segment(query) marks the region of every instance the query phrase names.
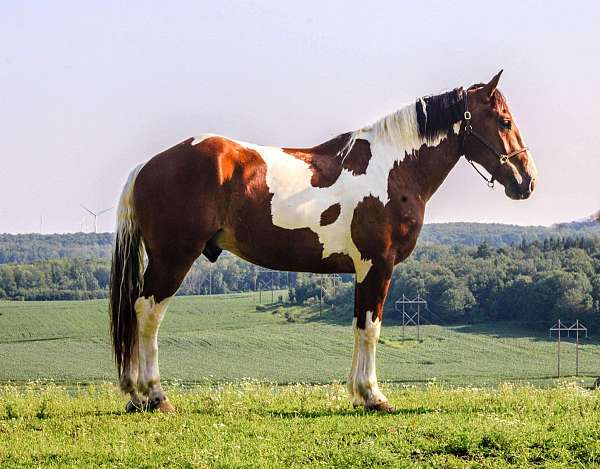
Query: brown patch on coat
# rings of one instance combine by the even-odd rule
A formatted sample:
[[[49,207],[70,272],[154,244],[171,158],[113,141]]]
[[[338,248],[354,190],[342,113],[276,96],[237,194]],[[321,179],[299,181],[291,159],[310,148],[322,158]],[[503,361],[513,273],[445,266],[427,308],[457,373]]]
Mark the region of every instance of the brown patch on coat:
[[[332,205],[322,212],[320,218],[320,226],[326,226],[331,224],[335,222],[339,216],[341,211],[341,205],[338,203]]]
[[[357,321],[357,328],[364,329],[366,325],[366,316],[367,312],[372,312],[372,321],[378,318],[381,322],[383,318],[383,307],[389,286],[394,263],[394,257],[392,252],[386,253],[381,253],[377,260],[373,264],[364,280],[356,285],[355,294],[355,303],[354,316]]]
[[[386,207],[389,217],[392,221],[392,242],[395,248],[396,254],[395,263],[401,262],[408,257],[414,248],[423,223],[425,204],[424,200],[420,193],[419,187],[415,184],[414,175],[416,161],[407,160],[394,165],[388,176],[388,195],[390,200]],[[431,150],[428,148],[422,148],[418,164],[423,165],[426,152]]]
[[[376,197],[368,196],[361,201],[355,209],[351,225],[351,236],[363,260],[371,260],[372,264],[364,280],[356,285],[355,296],[355,306],[354,315],[357,320],[357,327],[364,330],[366,323],[366,312],[371,311],[373,320],[378,318],[382,321],[383,313],[383,306],[389,285],[396,254],[393,245],[393,236],[392,221],[389,217],[389,212],[382,202]]]
[[[392,227],[386,210],[382,202],[377,197],[367,196],[360,202],[356,206],[351,224],[351,236],[363,259],[375,259],[379,257],[384,253],[389,252],[392,244]]]
[[[343,153],[351,138],[351,133],[345,133],[312,148],[282,148],[283,151],[309,164],[313,175],[311,179],[311,185],[314,187],[328,187],[334,184],[341,173],[342,169],[346,169],[352,172],[353,175],[358,175],[365,174],[370,160],[372,156],[369,141],[362,139],[357,139],[349,153]]]

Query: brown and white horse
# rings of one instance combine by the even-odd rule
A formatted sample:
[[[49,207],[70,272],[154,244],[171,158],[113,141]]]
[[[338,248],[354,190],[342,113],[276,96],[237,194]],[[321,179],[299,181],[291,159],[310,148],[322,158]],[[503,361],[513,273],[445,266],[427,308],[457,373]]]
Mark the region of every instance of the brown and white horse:
[[[183,141],[134,169],[125,186],[119,203],[117,236],[113,258],[110,301],[112,337],[121,388],[132,395],[126,409],[153,408],[168,412],[173,410],[160,385],[157,334],[167,307],[195,259],[203,253],[213,263],[224,249],[251,262],[272,269],[326,273],[355,273],[354,350],[347,387],[353,404],[384,411],[393,409],[377,385],[375,351],[381,330],[382,311],[394,265],[409,257],[423,224],[425,205],[463,155],[484,167],[504,187],[507,197],[525,200],[535,188],[536,168],[502,94],[496,89],[501,71],[489,83],[422,98],[363,129],[341,135],[312,148],[278,148],[237,141],[217,135],[204,135]]]

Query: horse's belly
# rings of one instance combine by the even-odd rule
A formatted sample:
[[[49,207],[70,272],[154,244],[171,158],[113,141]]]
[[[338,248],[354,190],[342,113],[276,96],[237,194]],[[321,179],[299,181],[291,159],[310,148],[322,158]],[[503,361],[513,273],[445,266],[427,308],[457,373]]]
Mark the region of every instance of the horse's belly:
[[[233,230],[224,228],[217,240],[219,247],[257,265],[276,270],[324,273],[349,273],[354,272],[352,260],[348,255],[341,252],[330,254],[323,258],[323,246],[319,241],[317,234],[306,228],[289,230],[272,225],[268,227],[255,225]]]

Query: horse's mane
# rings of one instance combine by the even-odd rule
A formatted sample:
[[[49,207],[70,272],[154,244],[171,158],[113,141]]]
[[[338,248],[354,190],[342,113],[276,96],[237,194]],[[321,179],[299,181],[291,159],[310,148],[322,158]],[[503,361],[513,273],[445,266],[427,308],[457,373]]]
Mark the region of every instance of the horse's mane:
[[[348,154],[354,143],[361,133],[370,132],[376,140],[385,141],[398,148],[419,148],[422,144],[435,145],[452,130],[453,126],[462,119],[463,108],[462,95],[462,87],[437,95],[426,96],[418,99],[414,102],[378,120],[374,123],[352,133],[343,151],[344,156]]]
[[[438,139],[442,133],[445,135],[451,130],[455,123],[459,122],[463,116],[464,106],[462,98],[462,88],[458,88],[451,91],[438,95],[427,96],[418,100],[416,104],[416,111],[418,122],[420,136],[428,142]]]

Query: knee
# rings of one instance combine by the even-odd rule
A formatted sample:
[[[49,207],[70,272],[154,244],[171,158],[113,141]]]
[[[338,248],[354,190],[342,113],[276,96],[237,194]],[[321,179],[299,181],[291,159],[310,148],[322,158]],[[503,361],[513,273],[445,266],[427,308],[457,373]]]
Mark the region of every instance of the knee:
[[[381,320],[377,315],[374,320],[372,311],[367,311],[363,314],[365,314],[364,328],[359,326],[359,322],[355,320],[353,325],[355,334],[359,339],[363,343],[371,345],[376,345],[379,339],[381,331]]]

